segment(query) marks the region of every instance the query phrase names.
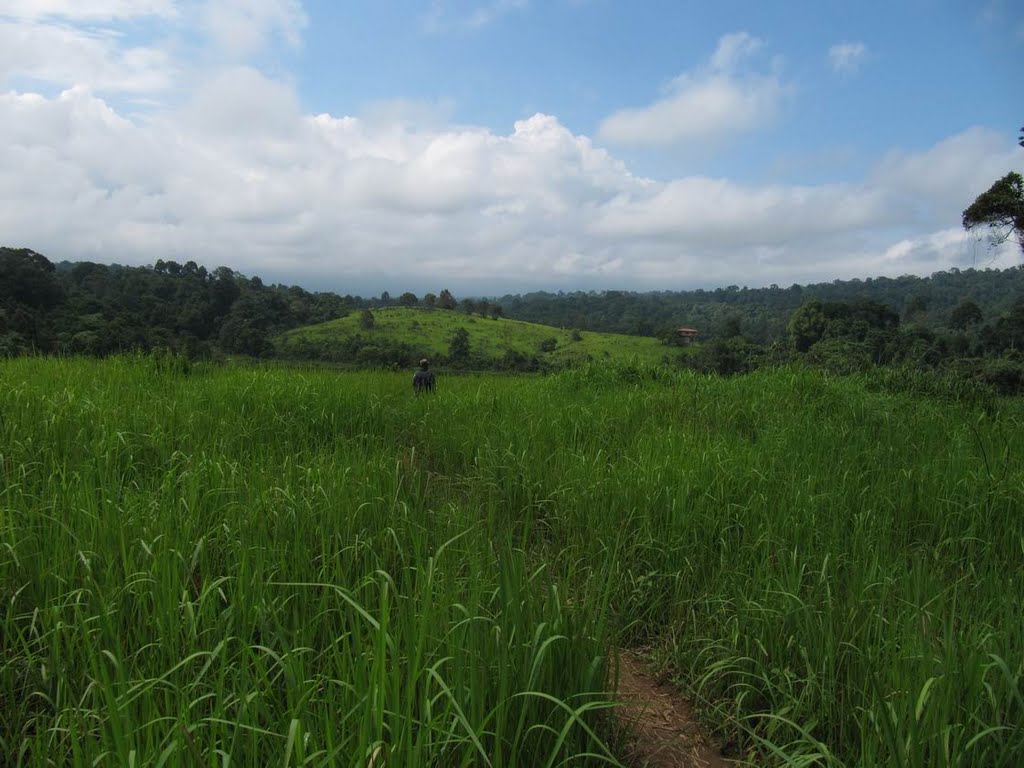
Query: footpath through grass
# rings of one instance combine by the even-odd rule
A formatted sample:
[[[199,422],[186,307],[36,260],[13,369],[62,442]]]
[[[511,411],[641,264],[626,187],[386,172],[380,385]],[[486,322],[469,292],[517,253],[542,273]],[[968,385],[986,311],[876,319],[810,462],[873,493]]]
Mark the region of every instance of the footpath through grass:
[[[643,643],[659,648],[739,757],[779,765],[1016,766],[1024,759],[1024,469],[1022,404],[1006,401],[993,413],[870,391],[851,379],[830,381],[813,372],[780,369],[724,381],[658,370],[597,368],[544,378],[444,378],[436,396],[414,399],[406,375],[227,368],[175,373],[133,358],[102,361],[25,359],[0,363],[0,751],[12,765],[193,765],[508,766],[614,764],[618,747],[607,716],[610,647]]]

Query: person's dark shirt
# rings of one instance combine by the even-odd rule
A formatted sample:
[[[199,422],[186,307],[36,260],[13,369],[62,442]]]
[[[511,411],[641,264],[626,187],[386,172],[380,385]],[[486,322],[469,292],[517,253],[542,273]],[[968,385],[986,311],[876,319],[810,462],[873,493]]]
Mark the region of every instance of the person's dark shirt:
[[[426,392],[433,392],[435,379],[433,372],[427,369],[422,369],[415,372],[413,383],[413,388],[415,393]]]

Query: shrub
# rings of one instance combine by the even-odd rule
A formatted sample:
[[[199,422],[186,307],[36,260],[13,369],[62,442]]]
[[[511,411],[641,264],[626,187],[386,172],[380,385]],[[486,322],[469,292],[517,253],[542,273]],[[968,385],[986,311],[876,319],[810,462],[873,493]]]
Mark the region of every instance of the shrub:
[[[824,339],[812,345],[808,351],[806,358],[808,362],[836,374],[844,375],[868,370],[872,365],[871,354],[867,344],[863,342],[855,342],[843,339]]]
[[[716,373],[720,375],[727,376],[748,372],[756,366],[756,355],[759,348],[737,336],[726,340],[718,340],[701,345],[695,354],[687,358],[684,364],[692,369],[705,373]]]

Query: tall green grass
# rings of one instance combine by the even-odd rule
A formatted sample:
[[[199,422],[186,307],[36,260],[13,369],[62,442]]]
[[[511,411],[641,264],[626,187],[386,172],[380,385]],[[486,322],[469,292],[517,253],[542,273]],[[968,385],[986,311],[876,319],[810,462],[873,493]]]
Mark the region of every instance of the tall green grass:
[[[240,369],[158,370],[146,360],[17,360],[0,364],[0,749],[13,765],[615,765],[616,739],[608,713],[616,644],[655,647],[738,757],[778,765],[1015,766],[1024,759],[1024,492],[1022,408],[1010,400],[984,410],[870,390],[859,382],[795,370],[764,371],[726,381],[644,368],[596,368],[540,379],[444,378],[435,397],[413,398],[407,376]]]

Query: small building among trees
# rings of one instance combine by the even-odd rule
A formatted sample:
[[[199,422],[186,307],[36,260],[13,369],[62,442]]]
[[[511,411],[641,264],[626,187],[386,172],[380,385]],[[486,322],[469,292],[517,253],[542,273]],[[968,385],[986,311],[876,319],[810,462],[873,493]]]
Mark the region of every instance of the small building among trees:
[[[677,329],[676,334],[678,343],[682,346],[688,346],[696,342],[699,332],[695,329],[682,327]]]

